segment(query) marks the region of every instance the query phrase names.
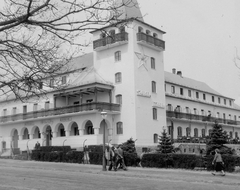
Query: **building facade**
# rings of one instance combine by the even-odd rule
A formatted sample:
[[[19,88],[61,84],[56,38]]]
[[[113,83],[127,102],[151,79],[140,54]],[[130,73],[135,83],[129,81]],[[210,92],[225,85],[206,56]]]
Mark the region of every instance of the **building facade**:
[[[21,151],[34,149],[35,143],[39,142],[42,146],[56,146],[69,145],[73,148],[78,148],[87,145],[103,144],[103,135],[106,143],[119,144],[131,138],[135,141],[137,147],[156,146],[158,142],[158,137],[165,126],[170,136],[177,141],[183,138],[194,137],[198,138],[207,136],[212,125],[217,119],[232,138],[237,137],[240,132],[239,120],[240,112],[233,99],[221,95],[202,82],[186,78],[180,74],[164,72],[163,53],[165,49],[163,38],[165,32],[144,22],[141,18],[141,13],[136,5],[130,9],[124,9],[127,23],[117,23],[91,32],[93,37],[93,52],[75,58],[69,63],[71,71],[58,76],[54,79],[46,79],[45,83],[48,83],[47,93],[39,97],[32,97],[26,104],[11,98],[0,100],[1,115],[0,120],[0,149],[2,153],[10,149],[17,149]],[[101,116],[102,111],[107,112],[107,117],[104,121]],[[60,84],[61,88],[57,90],[51,87]]]

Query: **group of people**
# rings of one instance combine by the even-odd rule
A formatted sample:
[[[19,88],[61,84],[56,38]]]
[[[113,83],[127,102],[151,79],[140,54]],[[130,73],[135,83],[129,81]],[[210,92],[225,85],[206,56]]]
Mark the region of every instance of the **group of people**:
[[[125,164],[123,152],[123,148],[122,150],[121,145],[119,145],[116,147],[112,146],[114,145],[109,145],[106,150],[105,152],[105,156],[109,163],[108,171],[111,171],[113,168],[115,172],[116,171],[119,169],[127,170],[127,168]]]

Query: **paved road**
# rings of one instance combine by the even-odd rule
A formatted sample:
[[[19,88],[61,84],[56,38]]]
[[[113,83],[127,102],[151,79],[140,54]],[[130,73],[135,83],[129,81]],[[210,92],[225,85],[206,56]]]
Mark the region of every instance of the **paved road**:
[[[240,188],[240,174],[228,174],[225,176],[213,176],[210,172],[204,171],[193,171],[186,170],[164,169],[135,168],[129,167],[127,171],[101,171],[101,166],[93,165],[42,162],[28,161],[10,160],[0,159],[0,190],[76,190],[123,190],[191,190],[239,190]]]

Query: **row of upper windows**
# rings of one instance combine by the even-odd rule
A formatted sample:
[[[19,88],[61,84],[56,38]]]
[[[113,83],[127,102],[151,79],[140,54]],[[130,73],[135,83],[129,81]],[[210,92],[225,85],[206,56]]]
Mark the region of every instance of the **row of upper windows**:
[[[100,34],[100,38],[104,38],[108,36],[109,36],[113,37],[116,33],[117,32],[113,29],[108,32],[104,31]],[[126,27],[122,26],[118,28],[118,32],[121,33],[125,33],[125,28]]]
[[[211,111],[206,112],[204,109],[201,109],[201,115],[204,116],[209,116],[214,117],[211,112]],[[174,111],[178,112],[182,112],[182,110],[181,106],[178,105],[174,110]],[[189,107],[185,107],[185,113],[191,114],[191,110]],[[167,107],[167,111],[173,111],[172,105],[170,104],[168,104]],[[195,107],[193,110],[194,112],[192,114],[199,115],[199,113],[197,109]],[[220,113],[221,112],[216,112],[216,118],[221,118]],[[226,119],[226,115],[227,117],[226,113],[223,113],[222,118],[225,119]],[[228,116],[228,119],[232,120],[230,119],[232,119],[232,115],[230,113]],[[235,121],[237,120],[237,116],[235,114],[234,117],[233,117]],[[240,119],[240,116],[239,117]]]
[[[140,25],[138,28],[138,33],[143,33],[144,31],[144,30]],[[151,31],[147,29],[146,28],[145,32],[147,35],[151,35]],[[152,35],[154,38],[158,38],[158,35],[155,33],[154,33]]]
[[[218,102],[218,104],[222,104],[222,99],[221,97],[217,97],[212,95],[211,98],[211,100],[213,103]],[[193,91],[189,89],[188,88],[187,93],[188,97],[194,97]],[[172,85],[171,88],[171,93],[174,94],[176,93],[176,89],[175,86]],[[200,96],[200,92],[196,91],[195,94],[195,98],[197,99],[201,99]],[[183,96],[184,96],[184,89],[182,88],[179,89],[179,94]],[[204,93],[202,93],[202,100],[206,100],[206,94]],[[227,105],[227,99],[224,98],[223,100],[223,104],[226,105]],[[232,100],[229,99],[228,102],[229,102],[229,106],[232,106]],[[166,90],[166,83],[165,85],[165,92]]]
[[[114,57],[116,63],[117,62],[121,61],[121,51],[117,51],[114,53]],[[150,61],[151,59],[151,69],[156,69],[156,65],[155,58],[153,57],[151,57]]]
[[[206,137],[206,131],[205,129],[201,129],[201,133],[200,136],[199,135],[199,131],[198,133],[199,129],[198,128],[194,128],[194,135],[193,133],[194,137],[205,137]],[[178,137],[182,137],[183,136],[182,127],[178,126],[180,127],[177,127],[177,135]],[[190,127],[187,127],[185,133],[186,136],[189,137],[191,136],[191,131]],[[233,138],[233,133],[231,130],[229,133],[229,137],[232,138]],[[208,136],[210,136],[212,132],[212,129],[209,129],[208,132]],[[238,132],[235,132],[235,138],[236,138],[240,137],[238,136]]]

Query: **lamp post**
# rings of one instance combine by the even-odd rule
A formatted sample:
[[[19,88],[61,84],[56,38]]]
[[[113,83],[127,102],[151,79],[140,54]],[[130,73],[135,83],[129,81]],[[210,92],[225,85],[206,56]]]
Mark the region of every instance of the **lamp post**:
[[[105,120],[107,116],[107,112],[102,111],[101,114],[101,115],[103,119],[104,124],[103,129],[103,160],[102,171],[106,171],[106,167],[105,152]]]

